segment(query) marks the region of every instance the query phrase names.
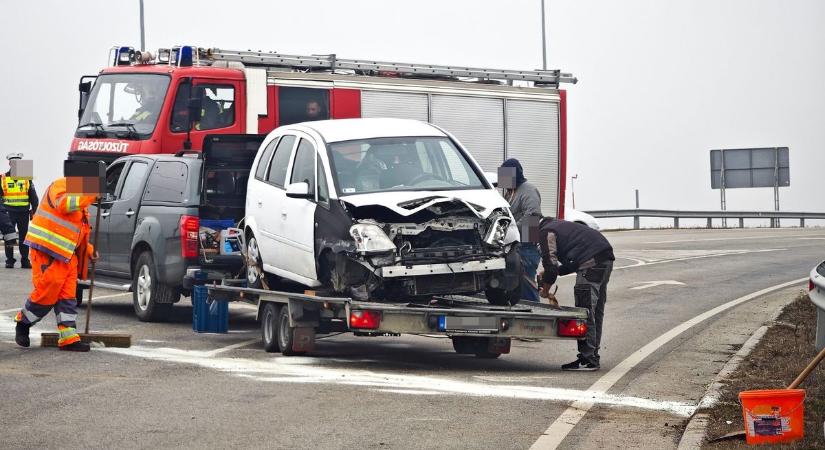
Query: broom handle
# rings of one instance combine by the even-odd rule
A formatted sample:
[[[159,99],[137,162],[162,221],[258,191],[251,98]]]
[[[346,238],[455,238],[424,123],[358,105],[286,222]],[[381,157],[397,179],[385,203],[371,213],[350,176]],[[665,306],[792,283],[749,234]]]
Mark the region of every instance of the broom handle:
[[[825,348],[823,348],[818,354],[808,365],[803,371],[786,389],[796,389],[808,376],[817,366],[825,357]]]
[[[92,303],[94,284],[96,260],[93,253],[92,258],[90,275],[89,296],[86,313],[85,334],[89,334],[90,317],[92,312]],[[101,203],[99,197],[96,206],[96,218],[93,239],[93,252],[97,250],[98,239],[101,217]]]

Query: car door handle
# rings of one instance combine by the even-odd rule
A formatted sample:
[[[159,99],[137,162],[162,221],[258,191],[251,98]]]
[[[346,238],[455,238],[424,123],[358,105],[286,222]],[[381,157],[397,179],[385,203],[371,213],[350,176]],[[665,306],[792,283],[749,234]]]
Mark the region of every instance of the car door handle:
[[[287,218],[287,214],[286,210],[282,210],[281,213],[282,218],[285,219]]]
[[[262,206],[262,201],[258,201],[257,204],[257,205],[260,209]]]
[[[130,209],[131,210],[129,210],[124,214],[128,217],[130,217],[134,215],[135,213],[135,211],[134,211]]]
[[[107,217],[111,214],[110,213],[109,211],[104,211],[106,212],[101,212],[101,217]]]

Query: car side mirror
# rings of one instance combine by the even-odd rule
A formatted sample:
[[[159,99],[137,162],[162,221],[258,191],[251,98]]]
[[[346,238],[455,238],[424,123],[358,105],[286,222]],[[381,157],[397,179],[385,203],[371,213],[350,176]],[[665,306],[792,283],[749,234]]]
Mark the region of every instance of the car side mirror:
[[[115,202],[115,198],[113,194],[106,192],[100,196],[99,201],[100,205],[103,210],[108,209],[112,207],[114,202]]]
[[[78,120],[81,119],[84,111],[87,106],[95,77],[83,76],[78,86],[79,95],[78,114]],[[91,81],[83,81],[90,78],[91,78]]]
[[[288,185],[286,191],[286,196],[290,198],[308,199],[312,199],[314,196],[314,194],[309,192],[309,184],[306,182],[299,182],[297,183],[293,183]]]

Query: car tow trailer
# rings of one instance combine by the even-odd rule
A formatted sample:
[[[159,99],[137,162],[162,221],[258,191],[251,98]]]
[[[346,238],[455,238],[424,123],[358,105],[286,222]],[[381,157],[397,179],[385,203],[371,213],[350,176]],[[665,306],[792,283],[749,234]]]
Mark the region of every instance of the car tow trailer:
[[[326,297],[307,290],[305,294],[211,284],[207,284],[209,301],[244,302],[257,306],[257,318],[261,323],[264,349],[268,352],[280,352],[285,355],[299,355],[314,350],[316,334],[351,332],[358,336],[397,336],[403,333],[419,335],[439,335],[451,337],[456,352],[460,354],[473,354],[482,358],[495,358],[510,351],[510,342],[513,338],[536,339],[582,339],[586,332],[587,309],[575,307],[557,307],[534,303],[523,303],[508,307],[490,305],[486,300],[463,296],[434,296],[428,303],[360,301],[342,297]]]

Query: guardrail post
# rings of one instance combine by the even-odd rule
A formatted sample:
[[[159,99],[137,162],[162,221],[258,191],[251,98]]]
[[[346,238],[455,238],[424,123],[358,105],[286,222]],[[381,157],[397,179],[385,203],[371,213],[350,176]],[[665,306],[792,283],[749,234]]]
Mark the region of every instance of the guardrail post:
[[[706,228],[710,229],[711,227],[712,229],[712,218],[708,217],[707,220],[707,224]]]
[[[674,227],[675,229],[679,229],[679,217],[674,217]]]
[[[639,230],[640,228],[640,223],[639,216],[633,216],[634,218],[634,230]]]
[[[739,228],[744,228],[744,218],[740,217],[739,220]]]
[[[804,228],[805,226],[805,220],[804,218],[800,218],[800,228]]]

